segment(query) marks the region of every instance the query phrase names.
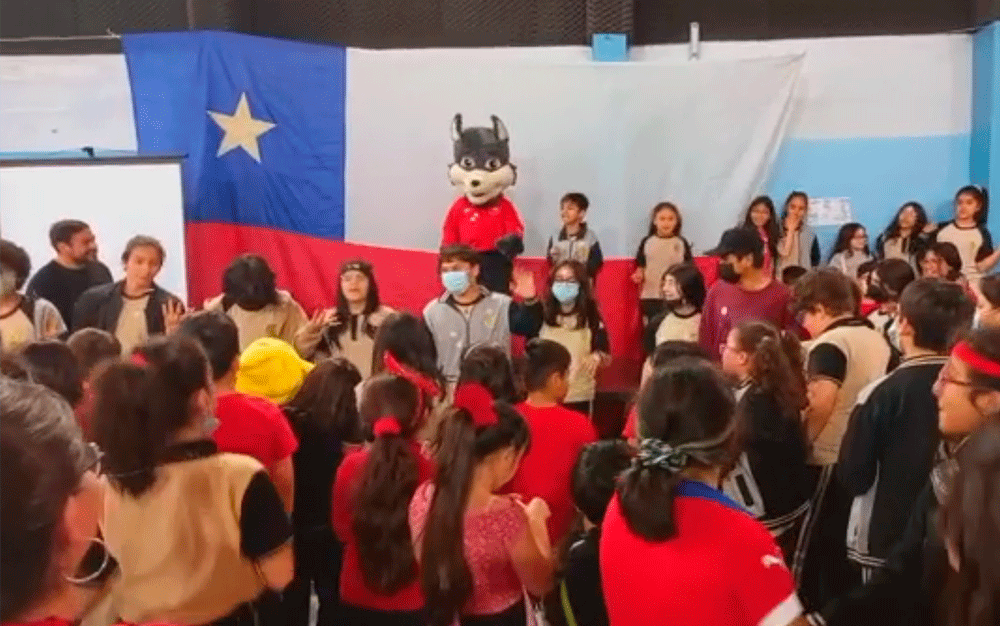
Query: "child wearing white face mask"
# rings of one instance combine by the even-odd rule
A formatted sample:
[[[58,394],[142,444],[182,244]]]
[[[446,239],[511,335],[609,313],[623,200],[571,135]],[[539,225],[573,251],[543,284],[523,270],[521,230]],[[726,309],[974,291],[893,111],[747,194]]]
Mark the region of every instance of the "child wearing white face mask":
[[[568,390],[563,405],[591,416],[592,405],[596,390],[596,378],[598,370],[610,363],[610,350],[608,336],[599,311],[585,267],[577,261],[564,261],[555,265],[550,275],[549,294],[544,303],[544,321],[538,337],[557,342],[565,347],[572,357],[568,377]]]
[[[666,308],[650,320],[644,329],[643,343],[646,356],[650,356],[657,346],[667,341],[698,341],[702,307],[705,301],[706,289],[703,276],[698,268],[692,263],[684,263],[672,267],[665,272],[662,278],[662,293]]]
[[[12,351],[32,341],[56,338],[66,332],[66,326],[56,307],[46,299],[25,296],[19,292],[30,272],[30,260],[25,250],[7,240],[0,240],[0,347],[5,351]]]

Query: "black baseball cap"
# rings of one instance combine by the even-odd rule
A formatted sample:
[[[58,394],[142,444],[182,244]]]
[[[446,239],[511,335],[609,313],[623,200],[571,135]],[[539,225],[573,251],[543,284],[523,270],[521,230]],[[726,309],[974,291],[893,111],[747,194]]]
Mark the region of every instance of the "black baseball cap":
[[[758,233],[746,228],[734,228],[725,231],[721,236],[719,244],[714,248],[705,253],[709,256],[721,257],[731,254],[742,257],[752,254],[757,255],[763,254],[763,243]]]

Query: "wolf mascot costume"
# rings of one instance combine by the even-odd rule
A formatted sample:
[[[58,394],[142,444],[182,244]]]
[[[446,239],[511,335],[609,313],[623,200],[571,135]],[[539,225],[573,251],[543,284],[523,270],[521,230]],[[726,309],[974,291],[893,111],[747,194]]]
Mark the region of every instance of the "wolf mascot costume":
[[[450,165],[449,176],[452,184],[461,188],[462,194],[449,209],[443,228],[442,246],[457,244],[467,244],[482,254],[479,283],[494,292],[509,293],[514,258],[523,251],[524,224],[517,209],[504,194],[505,189],[515,183],[516,167],[510,163],[509,136],[506,128],[498,117],[491,115],[492,127],[463,128],[461,114],[456,114],[453,120],[452,135],[454,146],[454,162]]]

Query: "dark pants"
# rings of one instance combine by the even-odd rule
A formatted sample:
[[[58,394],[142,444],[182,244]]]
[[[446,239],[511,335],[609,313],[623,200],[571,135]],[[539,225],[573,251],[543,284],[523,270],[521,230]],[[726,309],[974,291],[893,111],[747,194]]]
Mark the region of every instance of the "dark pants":
[[[478,281],[479,284],[494,292],[510,295],[510,284],[512,275],[513,263],[510,259],[498,251],[480,252],[482,260]]]
[[[281,626],[284,622],[282,615],[282,601],[279,595],[275,592],[269,590],[262,593],[262,595],[252,602],[241,605],[228,615],[213,622],[208,626]]]
[[[283,605],[287,626],[309,626],[311,592],[315,590],[319,603],[317,626],[334,626],[339,608],[339,578],[341,569],[343,550],[341,545],[336,539],[330,527],[319,527],[295,533],[295,578],[283,593]]]
[[[344,604],[337,618],[337,626],[426,626],[427,620],[424,611],[382,611]]]
[[[816,487],[809,516],[799,540],[800,547],[804,549],[801,556],[801,579],[799,585],[800,597],[808,610],[820,610],[827,602],[843,596],[860,582],[860,572],[847,560],[846,543],[846,532],[853,500],[840,485],[836,478],[834,466],[810,466],[806,469]]]

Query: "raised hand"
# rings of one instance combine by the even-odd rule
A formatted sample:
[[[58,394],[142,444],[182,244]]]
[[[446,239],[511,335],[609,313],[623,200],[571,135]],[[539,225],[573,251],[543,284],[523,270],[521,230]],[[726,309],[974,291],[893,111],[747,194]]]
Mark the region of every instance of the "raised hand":
[[[513,293],[517,296],[524,300],[531,300],[537,297],[537,289],[533,272],[522,268],[515,267],[512,272]]]
[[[164,329],[166,334],[171,334],[177,330],[182,322],[191,314],[185,310],[184,304],[177,300],[172,299],[162,306],[162,313],[164,321]]]

